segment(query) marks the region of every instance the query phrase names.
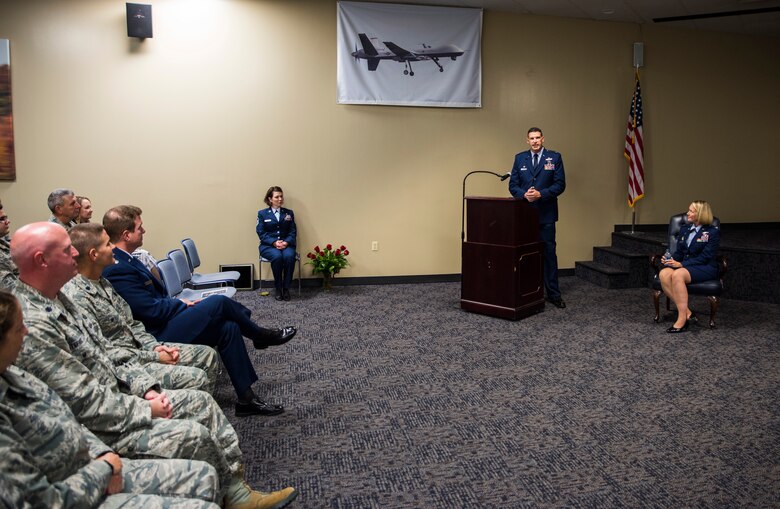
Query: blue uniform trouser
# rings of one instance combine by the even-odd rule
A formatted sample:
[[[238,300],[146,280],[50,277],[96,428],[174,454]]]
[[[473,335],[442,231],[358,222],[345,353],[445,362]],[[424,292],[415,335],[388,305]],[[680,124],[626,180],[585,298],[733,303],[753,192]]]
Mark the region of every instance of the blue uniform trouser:
[[[262,339],[263,330],[251,320],[251,311],[241,304],[222,295],[213,295],[184,310],[175,317],[157,337],[163,341],[207,345],[215,348],[220,355],[236,392],[240,396],[246,392],[258,378],[247,352],[243,336],[253,339]],[[205,326],[198,331],[187,326],[187,322],[206,322]]]
[[[545,223],[540,225],[540,238],[544,245],[544,251],[543,274],[546,295],[549,300],[556,300],[561,298],[561,294],[558,283],[558,268],[556,250],[556,232],[555,223]]]
[[[296,252],[294,247],[289,246],[282,250],[273,247],[263,246],[259,249],[262,257],[270,261],[275,283],[276,289],[289,289],[292,282],[295,263]]]

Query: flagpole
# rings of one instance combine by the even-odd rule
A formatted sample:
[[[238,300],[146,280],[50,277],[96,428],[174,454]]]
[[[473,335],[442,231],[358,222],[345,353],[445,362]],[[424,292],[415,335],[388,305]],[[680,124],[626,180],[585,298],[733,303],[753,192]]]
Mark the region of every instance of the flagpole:
[[[630,234],[635,234],[636,216],[636,199],[631,204],[632,214],[631,227]],[[636,108],[638,107],[636,99],[636,92],[634,98],[632,102],[632,116],[634,119],[634,126],[636,129]],[[639,79],[639,71],[640,65],[636,58],[636,53],[635,55],[635,80],[638,81]]]
[[[632,217],[631,230],[630,232],[632,235],[635,234],[636,214],[636,206],[637,204],[635,200],[634,202],[631,208],[632,208]],[[635,66],[635,78],[638,79],[639,75],[639,65]]]

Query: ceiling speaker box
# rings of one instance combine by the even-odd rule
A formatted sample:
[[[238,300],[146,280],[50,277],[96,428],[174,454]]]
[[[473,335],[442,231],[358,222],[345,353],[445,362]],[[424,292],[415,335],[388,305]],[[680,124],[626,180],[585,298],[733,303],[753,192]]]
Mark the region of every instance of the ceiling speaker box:
[[[644,44],[640,42],[636,42],[633,46],[633,63],[635,68],[643,67],[644,63],[643,64],[644,50]]]
[[[152,24],[152,6],[146,4],[126,3],[127,30],[128,37],[132,37],[144,39],[153,37]]]

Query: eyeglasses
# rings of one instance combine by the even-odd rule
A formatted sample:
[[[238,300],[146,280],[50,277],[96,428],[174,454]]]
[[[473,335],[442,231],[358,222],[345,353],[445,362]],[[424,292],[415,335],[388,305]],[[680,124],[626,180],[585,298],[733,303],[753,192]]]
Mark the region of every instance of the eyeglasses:
[[[8,216],[6,215],[2,216],[0,216],[0,222],[8,222],[9,220]]]

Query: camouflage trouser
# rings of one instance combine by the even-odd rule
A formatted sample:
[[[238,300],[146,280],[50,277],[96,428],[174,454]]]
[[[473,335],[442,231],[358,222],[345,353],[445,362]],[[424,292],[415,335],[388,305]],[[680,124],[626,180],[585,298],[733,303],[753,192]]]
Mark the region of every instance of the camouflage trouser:
[[[171,365],[154,362],[144,364],[143,369],[151,376],[158,380],[164,389],[188,389],[201,390],[213,393],[215,387],[218,369],[217,354],[213,348],[206,345],[196,345],[171,343],[167,345],[176,347],[180,349],[180,357],[177,365]]]
[[[223,490],[232,483],[234,475],[238,473],[242,463],[242,454],[239,446],[237,434],[214,399],[207,392],[188,390],[171,390],[166,392],[174,408],[172,419],[153,419],[152,425],[129,431],[119,436],[115,435],[98,434],[99,438],[114,449],[119,455],[134,458],[182,458],[206,461],[216,468]]]
[[[120,508],[124,509],[175,508],[217,509],[218,507],[214,502],[218,494],[218,482],[216,473],[213,467],[201,461],[177,460],[134,460],[122,459],[122,469],[124,485],[123,492],[106,498],[100,507],[107,509]]]
[[[164,389],[189,389],[206,391],[210,393],[213,392],[213,386],[207,376],[206,372],[201,369],[194,367],[179,365],[171,365],[153,362],[142,365],[143,370],[159,382]]]
[[[176,343],[170,345],[180,348],[180,357],[178,365],[198,368],[204,371],[208,377],[209,385],[206,390],[210,393],[213,393],[217,378],[219,365],[218,354],[215,349],[207,345],[184,344]]]

